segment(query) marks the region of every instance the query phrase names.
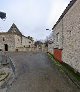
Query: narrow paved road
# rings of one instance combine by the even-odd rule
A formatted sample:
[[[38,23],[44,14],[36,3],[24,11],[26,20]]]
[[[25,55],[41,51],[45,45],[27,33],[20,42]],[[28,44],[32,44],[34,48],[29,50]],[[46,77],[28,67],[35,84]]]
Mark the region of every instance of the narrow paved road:
[[[19,52],[17,53],[8,53],[9,57],[10,55],[11,57],[15,63],[16,69],[16,71],[17,77],[15,81],[12,85],[8,90],[8,92],[80,92],[80,90],[76,88],[76,86],[63,74],[57,69],[55,65],[53,65],[53,68],[50,63],[50,59],[48,58],[47,54],[43,53],[29,53]]]

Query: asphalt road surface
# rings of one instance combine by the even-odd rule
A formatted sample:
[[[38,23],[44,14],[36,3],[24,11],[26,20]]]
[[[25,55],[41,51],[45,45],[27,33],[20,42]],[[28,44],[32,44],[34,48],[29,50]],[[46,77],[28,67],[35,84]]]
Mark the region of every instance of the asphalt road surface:
[[[12,59],[14,61],[16,69],[16,77],[17,77],[15,81],[13,82],[12,86],[9,87],[7,92],[80,92],[80,91],[66,76],[66,75],[60,72],[55,65],[52,66],[50,62],[51,61],[47,55],[46,53],[28,53],[22,52],[18,52],[16,53],[7,53]]]

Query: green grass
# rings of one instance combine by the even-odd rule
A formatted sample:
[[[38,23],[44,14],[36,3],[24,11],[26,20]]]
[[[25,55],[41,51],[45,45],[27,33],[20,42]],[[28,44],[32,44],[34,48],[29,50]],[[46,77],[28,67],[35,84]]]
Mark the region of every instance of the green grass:
[[[72,67],[67,64],[63,62],[64,63],[61,63],[57,60],[55,58],[53,54],[52,56],[52,54],[48,52],[48,54],[52,61],[51,63],[56,65],[59,69],[62,73],[63,72],[69,76],[67,77],[71,77],[69,78],[76,83],[78,83],[79,86],[80,84],[80,73],[79,72],[75,72],[75,71]]]
[[[80,73],[79,72],[75,72],[75,70],[67,64],[66,63],[62,63],[63,68],[64,68],[71,74],[79,81],[80,81]]]

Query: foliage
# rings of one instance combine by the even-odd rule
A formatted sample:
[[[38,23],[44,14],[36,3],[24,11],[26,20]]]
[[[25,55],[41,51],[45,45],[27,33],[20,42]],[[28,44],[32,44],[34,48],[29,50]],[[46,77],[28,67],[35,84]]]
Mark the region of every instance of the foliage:
[[[0,18],[2,19],[6,18],[6,13],[2,12],[0,12]]]

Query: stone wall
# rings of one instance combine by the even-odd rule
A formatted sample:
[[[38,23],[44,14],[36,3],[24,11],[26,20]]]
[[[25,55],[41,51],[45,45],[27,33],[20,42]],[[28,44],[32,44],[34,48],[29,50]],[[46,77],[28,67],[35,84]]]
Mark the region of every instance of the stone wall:
[[[62,61],[68,64],[73,67],[76,71],[80,72],[80,0],[77,0],[73,5],[64,16],[60,21],[54,28],[53,31],[54,29],[54,48],[61,49],[62,49]],[[57,36],[58,33],[58,37]],[[58,42],[57,40],[58,39]]]
[[[62,28],[63,18],[56,26],[53,31],[54,31],[54,48],[62,49]]]
[[[22,43],[21,42],[21,36],[17,35],[15,35],[15,50],[17,47],[21,47]]]
[[[32,51],[32,48],[26,47],[18,47],[17,46],[16,51],[23,51],[26,52],[24,51],[28,52]]]
[[[54,50],[53,48],[53,45],[55,44],[52,43],[50,44],[48,44],[48,53],[49,51],[52,55]]]
[[[32,51],[33,41],[32,41],[26,37],[24,36],[20,37],[22,36],[16,35],[15,36],[15,50],[18,51]]]
[[[24,35],[22,38],[22,47],[32,47],[33,43],[33,41],[32,41],[26,37]]]
[[[80,72],[80,0],[77,0],[75,4],[71,7],[64,17],[63,20],[63,38],[64,36],[63,43],[63,53],[62,57],[63,61],[70,65],[78,71]]]
[[[0,34],[0,50],[5,51],[5,44],[9,45],[8,46],[8,51],[14,51],[15,49],[15,44],[14,35],[10,34],[7,34],[3,33],[5,34]]]
[[[8,51],[31,51],[31,50],[33,46],[33,41],[30,40],[26,37],[22,36],[22,37],[18,35],[14,34],[4,33],[0,33],[0,50],[5,51],[5,45],[6,43],[8,47]]]
[[[54,48],[63,49],[62,52],[62,61],[70,65],[76,70],[79,72],[80,72],[80,12],[79,14],[80,10],[80,0],[77,0],[74,4],[68,11],[60,21],[55,27],[53,30],[54,30]],[[58,42],[57,39],[57,37],[58,38]],[[58,33],[58,37],[57,36]]]

